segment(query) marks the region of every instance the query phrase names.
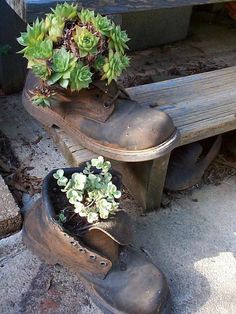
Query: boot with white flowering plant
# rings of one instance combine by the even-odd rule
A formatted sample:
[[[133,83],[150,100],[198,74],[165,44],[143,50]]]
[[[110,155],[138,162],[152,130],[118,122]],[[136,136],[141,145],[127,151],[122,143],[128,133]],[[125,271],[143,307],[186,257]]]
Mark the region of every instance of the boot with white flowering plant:
[[[119,174],[111,169],[111,164],[101,156],[77,168],[68,168],[55,170],[48,174],[43,183],[42,196],[32,207],[25,217],[23,231],[23,239],[26,245],[37,255],[51,264],[62,264],[79,275],[96,304],[101,308],[104,313],[120,313],[135,314],[168,313],[169,307],[169,290],[164,275],[141,251],[132,247],[132,222],[128,214],[120,208],[118,200],[121,196],[121,178]]]

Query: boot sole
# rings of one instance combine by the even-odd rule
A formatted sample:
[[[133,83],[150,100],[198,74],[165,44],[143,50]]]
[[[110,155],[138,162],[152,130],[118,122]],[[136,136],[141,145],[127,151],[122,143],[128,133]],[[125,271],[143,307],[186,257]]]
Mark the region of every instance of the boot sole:
[[[29,247],[31,251],[35,256],[40,257],[40,259],[46,262],[47,264],[52,265],[60,264],[67,268],[66,266],[62,264],[57,260],[50,257],[49,251],[44,249],[39,242],[34,239],[34,237],[30,236],[25,229],[24,227],[23,229],[23,233],[22,235],[24,244],[28,247]],[[126,312],[120,311],[114,308],[103,300],[99,296],[83,277],[83,276],[77,273],[78,276],[85,287],[87,292],[89,293],[94,304],[100,309],[101,309],[104,314],[126,314]],[[171,311],[171,305],[170,294],[168,294],[160,309],[155,313],[152,314],[169,314]]]
[[[101,299],[99,297],[97,294],[92,292],[93,297],[92,298],[93,301],[96,306],[100,309],[101,309],[104,314],[127,314],[127,312],[120,311],[112,307]],[[166,298],[165,303],[164,301],[160,309],[156,312],[150,313],[153,314],[170,314],[171,312],[171,300],[170,293],[169,293]],[[91,293],[91,288],[87,291],[90,291]]]
[[[24,107],[28,113],[45,126],[50,127],[54,125],[60,128],[66,132],[70,136],[78,141],[79,144],[88,149],[98,154],[106,157],[111,159],[126,162],[136,162],[152,160],[163,156],[171,152],[177,145],[180,139],[180,135],[178,130],[176,128],[172,135],[166,141],[159,145],[148,149],[131,151],[132,150],[122,150],[102,145],[93,140],[82,133],[65,122],[63,118],[48,108],[42,108],[38,106],[32,104],[32,103],[27,93],[24,89],[22,99]]]

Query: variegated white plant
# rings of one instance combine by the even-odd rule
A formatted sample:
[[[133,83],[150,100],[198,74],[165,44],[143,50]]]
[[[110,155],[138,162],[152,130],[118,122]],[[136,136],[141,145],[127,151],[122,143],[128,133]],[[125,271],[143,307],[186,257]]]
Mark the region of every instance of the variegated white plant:
[[[110,214],[114,214],[118,208],[119,204],[117,200],[121,197],[121,193],[112,182],[112,174],[109,172],[111,165],[109,161],[104,161],[104,157],[100,156],[96,159],[92,159],[91,162],[87,162],[83,172],[77,173],[73,173],[70,179],[64,176],[64,172],[61,168],[52,175],[57,181],[58,186],[64,187],[60,190],[66,193],[69,203],[74,206],[74,212],[78,214],[82,217],[86,217],[89,223],[94,223],[100,219],[107,219]],[[65,222],[66,218],[62,211],[59,216],[60,222]],[[96,174],[94,169],[100,170]]]

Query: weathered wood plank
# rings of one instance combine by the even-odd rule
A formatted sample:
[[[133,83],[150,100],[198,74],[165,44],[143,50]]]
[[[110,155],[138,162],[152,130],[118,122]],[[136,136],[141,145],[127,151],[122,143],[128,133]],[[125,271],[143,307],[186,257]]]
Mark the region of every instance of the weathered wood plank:
[[[103,14],[116,14],[140,11],[154,10],[156,9],[171,8],[185,6],[191,6],[193,5],[215,3],[228,2],[225,0],[112,0],[114,1],[106,0],[102,0],[98,1],[92,0],[79,0],[81,1],[73,0],[69,0],[66,2],[77,3],[82,6],[87,8],[94,9],[99,12]],[[36,17],[41,16],[48,12],[50,7],[55,7],[56,3],[64,2],[64,0],[25,0],[26,10],[26,15],[27,21],[33,21]]]
[[[133,99],[135,99],[144,106],[154,105],[161,106],[157,108],[168,113],[172,118],[175,124],[179,129],[181,133],[181,145],[187,144],[207,137],[219,134],[232,130],[236,128],[236,91],[235,87],[236,73],[236,67],[231,67],[225,69],[174,79],[167,81],[144,85],[131,88],[127,90]]]
[[[6,0],[6,1],[15,12],[24,20],[25,20],[25,1],[23,0]]]
[[[166,154],[166,155],[151,161],[130,163],[120,162],[112,166],[122,174],[122,179],[123,183],[138,203],[145,211],[149,211],[156,210],[161,206],[162,197],[166,175],[167,170],[169,161],[170,154]]]

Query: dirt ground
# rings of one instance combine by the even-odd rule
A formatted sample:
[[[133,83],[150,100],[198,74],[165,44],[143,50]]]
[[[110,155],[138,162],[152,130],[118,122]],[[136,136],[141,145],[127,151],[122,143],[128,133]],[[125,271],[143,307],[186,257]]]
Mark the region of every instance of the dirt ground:
[[[137,248],[144,247],[154,261],[165,273],[171,290],[173,304],[172,312],[176,314],[189,314],[193,313],[210,314],[234,314],[236,310],[236,192],[236,176],[232,173],[228,173],[216,184],[203,185],[186,193],[176,195],[166,207],[158,211],[144,215],[133,199],[125,192],[122,201],[122,206],[132,214],[135,226],[134,241]],[[49,266],[30,253],[22,243],[21,232],[0,240],[0,313],[16,314],[21,313],[64,313],[98,314],[102,313],[91,301],[78,277],[59,266]],[[134,54],[131,69],[121,80],[128,86],[155,81],[236,65],[236,28],[226,25],[202,24],[191,29],[190,36],[184,41]],[[20,95],[0,97],[0,128],[7,136],[21,165],[27,163],[29,175],[41,179],[52,169],[67,166],[67,162],[42,127],[25,112],[22,106]],[[22,196],[22,211],[26,211],[39,194],[31,195],[25,191]]]

